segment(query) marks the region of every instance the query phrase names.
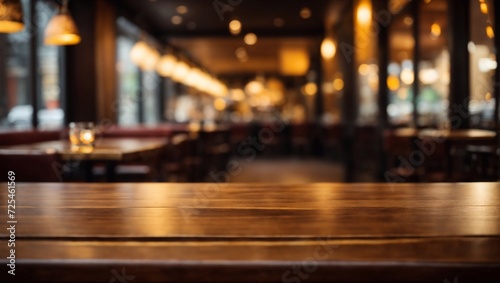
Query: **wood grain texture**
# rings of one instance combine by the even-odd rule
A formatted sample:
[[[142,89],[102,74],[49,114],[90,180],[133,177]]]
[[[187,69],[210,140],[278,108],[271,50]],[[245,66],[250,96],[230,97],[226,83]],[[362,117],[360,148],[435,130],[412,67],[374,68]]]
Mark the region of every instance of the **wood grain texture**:
[[[306,185],[246,184],[195,184],[125,183],[94,184],[78,183],[18,183],[16,197],[18,274],[11,283],[35,279],[39,282],[109,282],[113,277],[111,271],[126,268],[126,274],[136,276],[136,282],[443,282],[458,277],[458,282],[500,282],[500,183],[373,184],[310,184]],[[7,195],[0,194],[0,209],[6,210]],[[3,243],[9,237],[3,228],[0,234]],[[302,268],[303,278],[292,272],[295,268]],[[306,262],[312,263],[311,272],[304,272]],[[0,245],[0,253],[7,254],[7,245]],[[13,279],[2,272],[0,281]],[[7,264],[6,258],[2,256],[0,264]],[[6,191],[6,184],[1,184],[0,190]]]

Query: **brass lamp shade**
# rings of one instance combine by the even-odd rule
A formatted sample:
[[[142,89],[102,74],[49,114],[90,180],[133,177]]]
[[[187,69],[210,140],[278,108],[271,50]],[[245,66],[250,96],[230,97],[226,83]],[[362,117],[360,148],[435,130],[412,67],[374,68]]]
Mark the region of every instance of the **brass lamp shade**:
[[[0,0],[0,33],[13,33],[21,31],[24,27],[22,6],[20,0]]]
[[[81,39],[76,25],[73,19],[67,10],[63,7],[62,11],[51,19],[47,26],[45,30],[45,45],[74,45],[80,43]]]

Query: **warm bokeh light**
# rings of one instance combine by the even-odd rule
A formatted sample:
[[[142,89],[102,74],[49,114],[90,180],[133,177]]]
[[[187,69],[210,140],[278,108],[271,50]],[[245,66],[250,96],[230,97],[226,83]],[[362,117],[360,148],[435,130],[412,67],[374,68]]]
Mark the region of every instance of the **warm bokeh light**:
[[[493,28],[489,23],[486,28],[486,35],[491,39],[495,38],[494,37],[494,32]]]
[[[392,91],[396,91],[398,90],[400,86],[400,82],[398,77],[393,75],[389,75],[387,79],[387,85],[388,89]]]
[[[321,46],[321,52],[323,59],[328,60],[333,58],[336,52],[336,47],[334,41],[330,38],[324,38],[322,43]]]
[[[227,105],[225,99],[221,98],[218,98],[214,100],[214,108],[219,111],[221,111],[225,110],[225,109]]]
[[[229,29],[231,34],[236,35],[240,33],[241,31],[242,25],[240,21],[236,20],[232,20],[229,24]]]
[[[182,5],[178,6],[176,9],[177,13],[178,13],[182,15],[182,14],[186,14],[188,12],[188,8],[186,6]]]
[[[344,86],[344,82],[342,78],[335,78],[333,82],[333,86],[334,90],[339,91],[343,90]]]
[[[441,26],[437,23],[433,23],[431,26],[431,35],[435,38],[439,37],[441,34]]]
[[[413,70],[409,69],[403,69],[401,72],[400,77],[401,81],[405,84],[407,85],[411,85],[414,81],[414,74]]]
[[[177,82],[182,82],[189,72],[190,71],[190,67],[184,62],[178,62],[175,67],[172,74],[172,79]]]
[[[256,34],[252,33],[247,33],[249,34],[246,34],[244,38],[244,42],[248,45],[252,45],[256,44],[257,40],[257,38]]]
[[[161,57],[157,65],[157,70],[158,74],[164,77],[168,77],[171,76],[176,65],[177,60],[174,55],[168,54]]]
[[[304,19],[308,19],[312,16],[312,12],[311,11],[308,7],[303,7],[305,8],[302,8],[300,12],[300,16]]]
[[[312,82],[308,82],[310,83],[305,84],[303,88],[303,93],[309,96],[312,96],[316,94],[318,89],[316,84]]]
[[[45,30],[44,41],[46,45],[55,45],[59,46],[70,45],[74,45],[80,43],[81,39],[78,30],[74,21],[70,14],[67,12],[62,12],[53,17],[48,24]]]
[[[138,41],[132,48],[130,52],[130,58],[133,63],[139,66],[140,66],[147,55],[148,55],[150,46],[145,42],[143,41]]]
[[[297,76],[301,76],[305,75],[308,70],[310,65],[309,54],[307,48],[291,47],[285,47],[280,50],[280,70],[283,75]]]
[[[183,18],[182,17],[178,15],[174,15],[171,19],[172,24],[176,25],[180,25],[183,21]]]
[[[483,2],[481,3],[480,4],[480,9],[483,14],[488,14],[488,7],[487,3]]]
[[[359,4],[357,11],[357,21],[361,24],[367,24],[371,22],[372,16],[371,7],[368,2],[364,2]]]
[[[255,80],[250,82],[245,86],[245,91],[250,95],[255,95],[259,94],[263,91],[264,87],[262,82]]]
[[[363,76],[368,74],[370,70],[370,66],[367,64],[361,64],[358,68],[358,73]]]

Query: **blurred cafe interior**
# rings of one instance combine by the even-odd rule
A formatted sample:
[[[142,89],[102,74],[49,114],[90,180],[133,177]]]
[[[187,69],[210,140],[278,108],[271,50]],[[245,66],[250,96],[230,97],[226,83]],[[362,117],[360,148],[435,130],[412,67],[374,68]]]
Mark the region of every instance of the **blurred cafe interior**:
[[[418,258],[417,263],[437,262],[446,264],[429,272],[437,277],[416,276],[414,282],[451,282],[456,275],[463,283],[477,274],[498,280],[500,245],[500,186],[499,114],[500,76],[498,66],[500,2],[491,0],[274,0],[0,0],[0,162],[2,187],[15,181],[19,201],[18,212],[29,223],[39,223],[36,213],[60,219],[68,228],[34,225],[17,231],[26,240],[24,251],[34,273],[21,275],[21,280],[42,276],[47,269],[42,260],[48,259],[129,258],[110,246],[124,244],[121,240],[98,247],[99,239],[181,239],[211,241],[215,238],[268,239],[278,237],[295,240],[328,235],[359,238],[464,237],[468,242],[460,247],[455,240],[404,245],[391,261],[399,263]],[[252,267],[238,251],[244,248],[218,247],[191,258],[186,246],[170,248],[161,246],[134,247],[149,254],[144,258],[164,260],[159,251],[173,249],[172,258],[180,260],[173,281],[234,280],[236,275],[207,267],[206,277],[193,278],[183,273],[182,259],[196,262],[215,258],[243,263],[240,271]],[[406,281],[399,269],[389,274],[387,267],[356,265],[348,270],[334,261],[309,274],[312,282],[329,281],[328,268],[337,268],[339,282],[398,282]],[[180,207],[178,201],[189,198],[195,189],[212,185],[217,189],[196,204],[195,220],[189,221],[164,207]],[[276,281],[270,274],[281,266],[265,263],[279,259],[265,253],[267,245],[249,248],[264,267],[262,276],[240,274],[238,278],[255,282]],[[38,282],[70,282],[74,272],[81,272],[81,282],[109,282],[111,268],[93,273],[84,272],[95,265],[76,265],[59,279]],[[340,262],[384,261],[366,247],[351,246],[333,256]],[[342,222],[346,215],[336,209],[353,211],[356,199],[361,207],[351,217],[360,224],[381,220],[376,228],[364,230]],[[141,282],[166,282],[153,263],[143,271],[130,268]],[[111,226],[98,231],[100,211],[110,220],[146,227],[139,232]],[[302,260],[313,253],[304,248],[299,251],[283,248],[284,257]],[[458,256],[452,260],[432,254],[433,247],[446,247]],[[45,241],[56,239],[51,253],[34,239],[39,236]],[[65,238],[91,238],[86,249]],[[161,209],[141,221],[139,209]],[[446,266],[450,262],[476,265],[465,271],[454,265]],[[479,248],[470,235],[486,237]],[[429,258],[413,254],[420,249],[429,252]],[[284,225],[289,216],[299,228]],[[400,224],[427,220],[430,225]],[[392,248],[379,243],[381,255]],[[413,266],[416,275],[428,266]],[[9,196],[0,195],[2,209]],[[352,273],[360,267],[365,275]],[[93,213],[77,212],[85,207]],[[204,226],[204,218],[214,225]],[[273,203],[275,210],[264,208]]]

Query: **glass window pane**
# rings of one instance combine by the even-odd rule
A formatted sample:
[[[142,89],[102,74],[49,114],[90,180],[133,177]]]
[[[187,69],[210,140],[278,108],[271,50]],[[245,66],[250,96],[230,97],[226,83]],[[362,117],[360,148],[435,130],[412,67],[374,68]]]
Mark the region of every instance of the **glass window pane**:
[[[29,50],[30,37],[29,28],[26,28],[21,32],[4,35],[6,52],[1,55],[6,56],[0,60],[0,64],[6,64],[0,67],[5,70],[5,78],[0,78],[5,81],[5,85],[0,85],[0,93],[2,96],[0,100],[0,127],[5,128],[9,128],[28,129],[32,127],[31,121],[33,110],[31,104],[31,97],[29,93]],[[29,23],[29,12],[27,8],[29,4],[29,0],[23,0],[24,16],[25,23]]]
[[[446,125],[448,120],[449,88],[450,74],[450,57],[448,49],[448,23],[447,0],[435,0],[431,1],[421,1],[419,14],[420,16],[419,53],[420,58],[418,74],[419,92],[417,99],[418,123],[419,126],[442,127]]]
[[[471,40],[468,46],[470,62],[470,95],[469,110],[471,115],[470,120],[470,127],[475,127],[490,128],[494,127],[494,106],[495,104],[493,83],[494,79],[494,74],[497,67],[495,53],[494,54],[493,30],[494,20],[492,10],[492,1],[485,1],[471,0],[471,5],[470,18]]]
[[[139,103],[138,99],[139,81],[139,70],[132,62],[129,55],[134,43],[133,40],[125,36],[119,35],[117,41],[117,58],[118,86],[118,99],[117,103],[118,115],[118,123],[121,125],[133,125],[139,123]]]
[[[44,29],[50,20],[57,12],[57,7],[52,3],[44,1],[36,1],[36,17],[38,29],[38,44],[37,42],[38,68],[37,76],[38,84],[38,108],[39,128],[45,129],[54,128],[61,128],[64,124],[64,112],[62,108],[61,101],[60,74],[59,65],[60,67],[60,48],[56,46],[44,45]]]
[[[412,119],[414,110],[413,99],[414,67],[413,68],[415,41],[413,35],[413,28],[414,20],[408,8],[401,11],[401,13],[395,15],[389,29],[389,59],[387,84],[389,96],[387,107],[389,123],[393,125],[407,126],[413,123]]]

